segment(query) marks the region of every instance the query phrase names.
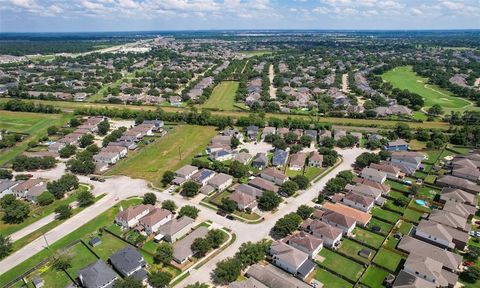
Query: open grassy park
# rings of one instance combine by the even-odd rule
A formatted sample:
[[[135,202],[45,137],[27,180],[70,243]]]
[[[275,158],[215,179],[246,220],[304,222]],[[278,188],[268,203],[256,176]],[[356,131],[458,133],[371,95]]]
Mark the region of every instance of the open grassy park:
[[[479,108],[473,106],[468,100],[458,97],[457,97],[450,92],[436,85],[426,84],[428,83],[428,79],[419,76],[413,71],[411,66],[401,66],[403,67],[398,67],[386,72],[382,75],[382,79],[392,84],[394,88],[405,89],[417,94],[423,97],[425,102],[425,107],[430,107],[436,104],[440,105],[447,111],[452,111],[474,110]]]
[[[191,162],[192,157],[204,150],[212,137],[217,133],[214,127],[206,126],[182,125],[178,125],[167,133],[166,135],[145,147],[129,153],[128,157],[118,162],[107,174],[110,175],[124,175],[136,178],[144,179],[150,181],[156,185],[160,185],[161,178],[164,172],[168,170],[175,170]]]
[[[28,142],[37,140],[47,134],[47,128],[53,125],[57,125],[60,126],[65,124],[71,116],[63,114],[48,114],[34,113],[20,112],[2,111],[0,114],[0,130],[4,130],[27,134],[28,134],[22,141],[13,147],[2,150],[0,154],[0,166],[2,166],[21,153],[26,150]]]
[[[240,84],[236,81],[224,81],[215,86],[211,95],[207,101],[200,107],[205,108],[224,110],[234,110],[234,106],[235,96],[237,90]]]

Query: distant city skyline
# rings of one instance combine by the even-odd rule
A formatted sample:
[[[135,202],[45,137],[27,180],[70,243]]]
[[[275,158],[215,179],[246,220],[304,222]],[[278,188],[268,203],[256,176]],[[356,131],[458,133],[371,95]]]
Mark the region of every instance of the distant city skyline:
[[[298,29],[393,30],[442,29],[480,29],[480,0],[366,0],[193,0],[80,0],[76,1],[56,0],[0,0],[0,32],[69,32],[191,30],[254,29]]]

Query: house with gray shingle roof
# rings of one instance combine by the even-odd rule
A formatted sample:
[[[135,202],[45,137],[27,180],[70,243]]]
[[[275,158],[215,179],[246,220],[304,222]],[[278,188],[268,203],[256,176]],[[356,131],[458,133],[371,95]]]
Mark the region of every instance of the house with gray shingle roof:
[[[96,262],[84,268],[79,270],[78,277],[83,287],[88,288],[102,288],[113,287],[114,283],[118,278],[117,274],[102,260],[97,260]]]
[[[182,237],[188,233],[192,229],[195,220],[187,216],[181,216],[183,217],[173,219],[163,225],[159,227],[157,236],[162,234],[162,238],[171,243],[175,242],[178,239]],[[157,239],[161,237],[156,237]]]
[[[274,241],[269,249],[269,253],[272,257],[272,262],[278,267],[302,279],[306,278],[315,267],[316,265],[311,259],[310,261],[308,254],[295,248],[280,241]],[[303,273],[299,274],[300,270]]]
[[[178,241],[174,245],[173,258],[176,262],[181,264],[188,260],[190,257],[194,256],[195,252],[191,250],[191,246],[195,239],[199,238],[203,238],[207,235],[208,231],[208,227],[201,226],[193,231],[185,237]]]
[[[109,257],[109,261],[116,270],[121,273],[122,277],[127,277],[142,269],[147,264],[143,257],[135,248],[131,246],[127,246],[127,247],[120,250],[116,252]]]

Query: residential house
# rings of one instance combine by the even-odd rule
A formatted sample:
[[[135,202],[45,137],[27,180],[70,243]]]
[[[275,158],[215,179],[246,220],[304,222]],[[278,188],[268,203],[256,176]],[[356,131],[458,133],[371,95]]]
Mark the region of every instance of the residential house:
[[[311,288],[310,285],[284,272],[278,268],[273,265],[262,266],[258,264],[254,264],[247,270],[246,275],[251,278],[255,279],[263,284],[268,287],[283,288]],[[255,286],[253,287],[247,287],[250,288],[263,288],[260,286]]]
[[[471,227],[471,225],[467,222],[467,218],[465,218],[456,214],[442,210],[435,209],[429,214],[428,219],[439,223],[445,225],[467,232],[469,232]]]
[[[373,207],[375,203],[375,199],[371,197],[359,194],[353,193],[349,193],[343,197],[341,201],[344,204],[350,207],[360,210],[364,212],[370,212],[370,211]]]
[[[195,254],[191,247],[195,239],[199,238],[203,238],[207,235],[208,231],[208,227],[201,226],[193,231],[185,237],[178,241],[174,244],[173,259],[178,263],[182,264]]]
[[[101,152],[93,156],[94,161],[97,163],[104,163],[108,165],[112,165],[116,163],[120,158],[120,157],[119,153],[103,152]]]
[[[143,217],[139,220],[139,224],[144,227],[146,233],[149,235],[158,231],[159,227],[172,219],[173,215],[169,210],[157,208],[152,209],[147,215]]]
[[[388,163],[389,162],[383,162],[378,164],[376,163],[372,163],[368,166],[371,168],[382,172],[386,174],[388,179],[400,179],[404,177],[404,173],[401,170],[401,169]]]
[[[47,184],[46,180],[39,178],[31,178],[27,180],[22,182],[21,182],[14,186],[10,188],[12,193],[15,194],[16,197],[25,199],[29,201],[36,202],[38,196],[47,190]]]
[[[318,139],[319,137],[319,142],[321,143],[327,139],[328,138],[332,138],[332,134],[331,131],[327,130],[321,130],[319,133]]]
[[[299,152],[292,155],[291,154],[290,160],[289,169],[298,171],[303,169],[305,164],[306,158],[306,154],[301,152]]]
[[[210,179],[212,179],[215,175],[216,174],[213,170],[207,169],[206,170],[205,168],[200,170],[193,175],[192,175],[190,180],[202,186],[206,185]]]
[[[232,200],[237,203],[237,206],[238,210],[243,211],[248,208],[252,210],[256,208],[257,204],[256,197],[248,194],[237,191],[235,191],[229,195],[229,199]]]
[[[277,134],[283,138],[290,130],[290,129],[285,127],[281,127],[277,129]]]
[[[362,184],[380,190],[382,195],[385,195],[389,193],[391,188],[390,186],[384,183],[385,184],[383,184],[363,178],[355,177],[353,180],[354,183],[358,184]]]
[[[228,188],[233,182],[233,177],[230,175],[223,173],[218,173],[212,178],[208,181],[208,184],[213,187],[219,191],[222,191]]]
[[[147,273],[143,268],[147,263],[143,257],[133,246],[128,246],[116,252],[109,257],[109,261],[115,269],[117,271],[124,277],[132,276],[140,280],[145,280],[147,277]]]
[[[131,206],[124,210],[119,212],[116,216],[114,222],[124,228],[130,228],[134,227],[138,224],[140,219],[147,215],[156,208],[152,205],[148,204],[149,205],[141,204],[139,205]]]
[[[175,182],[181,182],[180,184],[191,178],[194,174],[198,172],[198,168],[194,166],[190,165],[186,165],[175,171],[175,175],[178,179],[179,180]]]
[[[319,210],[317,209],[314,213],[314,218],[318,219],[334,227],[340,228],[345,236],[351,234],[356,225],[356,220],[353,218],[343,214],[330,210]]]
[[[233,282],[229,284],[228,288],[267,288],[269,287],[263,284],[259,281],[252,277],[250,277],[245,280],[241,280]]]
[[[337,141],[343,137],[345,137],[347,134],[345,130],[337,129],[336,128],[333,135],[334,140]]]
[[[276,128],[274,127],[265,127],[263,130],[261,138],[263,139],[261,140],[264,140],[266,136],[270,135],[274,135],[276,132]]]
[[[255,177],[255,178],[249,181],[248,184],[249,185],[262,190],[265,191],[271,191],[277,193],[279,189],[279,187],[275,185],[275,183],[269,181],[258,177]]]
[[[445,202],[448,201],[452,201],[454,202],[466,204],[472,206],[476,206],[478,202],[477,197],[475,194],[469,193],[460,189],[444,187],[441,194],[440,199]]]
[[[458,156],[453,159],[451,163],[452,169],[452,175],[458,177],[466,179],[472,181],[476,183],[479,182],[480,176],[480,159],[476,159],[478,156],[478,154],[470,154],[468,155],[464,155]]]
[[[263,191],[259,189],[249,185],[244,184],[240,184],[235,186],[234,191],[239,192],[250,195],[254,197],[260,197],[263,195]]]
[[[470,219],[474,216],[477,211],[476,207],[465,204],[460,203],[453,201],[446,201],[443,210],[460,216],[464,218]]]
[[[272,160],[272,166],[279,167],[284,167],[287,163],[289,152],[280,149],[276,149],[274,152]]]
[[[303,252],[308,254],[311,259],[315,259],[315,258],[323,247],[323,242],[321,239],[302,231],[287,238],[287,242],[289,245]]]
[[[396,139],[398,140],[390,141],[389,141],[387,145],[384,148],[385,150],[390,151],[408,151],[409,145],[409,143],[402,139]]]
[[[78,271],[78,277],[83,287],[88,288],[100,288],[113,287],[114,283],[118,278],[116,273],[102,260],[97,260],[95,263],[91,264],[84,268]]]
[[[272,257],[272,262],[278,267],[288,272],[301,279],[305,279],[314,269],[317,265],[310,259],[308,254],[297,249],[280,241],[274,241],[269,249],[269,253]]]
[[[252,162],[252,166],[255,168],[259,169],[263,169],[267,167],[268,165],[268,159],[266,154],[264,153],[257,153],[254,158]]]
[[[219,162],[227,161],[233,159],[234,155],[233,155],[232,151],[225,149],[221,149],[210,154],[209,156],[211,160],[216,161],[221,161]]]
[[[282,185],[284,183],[288,180],[288,178],[284,173],[279,170],[272,167],[270,167],[263,170],[262,171],[260,175],[260,177],[274,183],[278,185]]]
[[[248,164],[253,157],[252,155],[246,152],[240,152],[235,154],[234,153],[233,160],[236,161],[237,161],[244,165],[248,165]]]
[[[425,256],[442,263],[444,268],[452,272],[457,271],[462,262],[462,256],[442,248],[437,247],[421,240],[405,235],[400,241],[398,245],[397,244],[397,249],[408,253],[412,253],[421,256]]]
[[[466,247],[468,240],[468,233],[433,221],[422,219],[418,225],[415,230],[415,235],[425,241],[440,247],[445,248],[462,250]]]
[[[321,221],[317,219],[309,219],[304,220],[301,226],[303,230],[309,232],[314,236],[322,240],[324,245],[331,248],[335,248],[339,245],[343,235],[343,230]]]
[[[356,222],[356,224],[360,225],[365,226],[368,224],[372,217],[372,215],[368,213],[358,210],[339,203],[335,203],[335,204],[327,202],[327,203],[323,204],[323,209],[336,212],[337,213],[342,214],[348,217],[349,218],[353,218]]]
[[[322,167],[323,161],[323,155],[320,154],[316,151],[312,151],[314,152],[311,152],[309,157],[308,160],[308,166],[315,167]]]
[[[317,140],[318,135],[318,131],[316,130],[305,130],[305,131],[304,135],[309,136],[312,140],[314,142],[318,141]]]
[[[250,140],[255,141],[256,141],[258,137],[259,127],[257,126],[251,125],[246,128],[247,135]]]
[[[421,162],[425,159],[425,155],[419,152],[399,151],[395,151],[391,153],[390,161],[392,165],[397,167],[401,169],[405,174],[410,175],[414,174],[421,166]]]
[[[433,283],[416,276],[416,275],[409,273],[404,270],[401,270],[395,279],[394,283],[392,285],[393,288],[435,288],[438,286]]]
[[[387,174],[383,172],[369,167],[366,167],[362,169],[361,173],[361,177],[365,179],[366,179],[383,184],[385,181],[387,177]]]
[[[0,199],[6,195],[11,194],[13,194],[13,188],[19,184],[20,183],[19,181],[5,180],[0,180]]]
[[[363,184],[358,184],[354,185],[348,184],[345,186],[345,190],[351,193],[353,193],[366,196],[371,197],[376,201],[380,198],[382,194],[382,190]]]
[[[407,259],[402,270],[420,279],[426,280],[434,285],[434,287],[452,287],[456,285],[458,279],[458,275],[442,268],[443,266],[442,262],[433,259],[427,256],[422,255],[410,254]],[[421,287],[432,287],[427,284]]]
[[[128,152],[128,149],[125,147],[112,145],[108,145],[108,146],[101,149],[100,153],[117,153],[119,156],[119,158],[122,158],[126,156]]]
[[[179,218],[175,218],[171,220],[159,227],[157,236],[155,238],[156,240],[165,239],[165,241],[172,243],[185,235],[190,231],[194,224],[194,219],[187,216],[183,216]]]
[[[458,177],[451,175],[442,175],[444,176],[439,176],[436,180],[436,184],[439,186],[444,187],[455,188],[460,189],[473,194],[478,195],[479,192],[480,194],[480,186],[473,182],[469,180]]]

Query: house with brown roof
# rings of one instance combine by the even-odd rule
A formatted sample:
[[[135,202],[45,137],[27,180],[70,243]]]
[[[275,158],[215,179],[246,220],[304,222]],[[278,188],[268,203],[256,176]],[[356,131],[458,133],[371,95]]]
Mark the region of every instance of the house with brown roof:
[[[465,218],[456,214],[447,211],[435,209],[429,214],[428,219],[439,223],[445,225],[467,232],[469,232],[471,228],[469,223],[467,223],[467,218]]]
[[[312,235],[302,231],[289,237],[286,242],[291,246],[305,253],[307,253],[310,258],[313,259],[315,258],[323,247],[323,241],[320,239]]]
[[[316,265],[311,259],[310,261],[308,254],[297,249],[280,241],[274,241],[269,249],[269,253],[272,257],[272,262],[278,267],[292,274],[301,279],[305,279],[314,269]]]
[[[17,185],[11,188],[11,191],[16,197],[25,199],[29,201],[35,202],[37,201],[37,197],[47,190],[47,182],[45,179],[37,178],[31,178],[27,180],[22,182]]]
[[[297,152],[299,153],[292,154],[290,158],[289,169],[291,170],[295,170],[297,171],[302,170],[305,165],[306,158],[306,154],[301,152]]]
[[[274,183],[278,185],[282,185],[284,183],[288,180],[288,178],[284,173],[277,169],[272,167],[269,167],[265,169],[260,173],[260,177],[264,179]]]
[[[409,273],[404,270],[401,270],[395,279],[394,284],[393,282],[392,287],[397,288],[436,288],[437,286],[431,282],[430,282],[419,277],[418,277],[414,274]]]
[[[475,182],[479,182],[480,176],[480,161],[475,157],[478,157],[478,154],[471,154],[469,155],[460,155],[454,158],[451,163],[452,169],[452,175],[458,177],[466,179]]]
[[[443,264],[443,268],[453,272],[457,271],[462,262],[462,256],[444,249],[440,248],[428,243],[410,236],[406,235],[401,240],[397,246],[397,249],[408,253],[415,254],[421,256],[425,256],[442,263]]]
[[[149,213],[143,217],[139,219],[139,224],[144,227],[145,232],[149,235],[153,233],[158,231],[159,227],[172,219],[173,215],[169,210],[159,208],[155,208]]]
[[[262,190],[265,191],[271,191],[277,193],[279,189],[279,186],[276,186],[275,183],[269,181],[258,177],[256,177],[254,178],[248,182],[248,186],[249,185]]]
[[[314,151],[310,153],[310,155],[308,159],[308,166],[315,167],[322,167],[323,161],[323,155],[320,154],[316,151]]]
[[[325,246],[332,248],[334,248],[339,245],[341,239],[343,235],[343,230],[321,221],[317,219],[306,219],[301,226],[303,230],[309,232],[314,236],[322,240]]]
[[[139,223],[139,220],[154,210],[155,206],[148,204],[149,205],[142,204],[138,205],[134,205],[129,207],[124,210],[122,210],[116,215],[115,219],[115,223],[120,226],[124,228],[131,228],[135,226]]]
[[[344,214],[335,211],[329,210],[317,210],[313,214],[314,218],[318,219],[334,227],[340,228],[345,236],[351,234],[356,225],[356,220],[353,218]]]
[[[235,188],[233,189],[235,192],[239,192],[250,195],[256,197],[260,197],[263,195],[263,191],[259,189],[249,185],[245,184],[237,184],[233,186],[231,186]]]
[[[403,271],[407,272],[419,278],[427,281],[431,283],[436,287],[452,287],[456,285],[458,279],[458,275],[442,268],[443,266],[442,262],[433,259],[427,256],[422,255],[410,254],[407,259],[404,265]],[[424,287],[429,287],[431,286],[425,285]]]
[[[373,207],[375,203],[375,199],[371,197],[355,193],[349,193],[343,197],[341,201],[344,204],[348,206],[359,210],[365,212],[370,212],[370,211]]]
[[[234,154],[233,159],[235,161],[237,161],[244,165],[247,165],[253,157],[252,155],[246,152],[241,152]]]
[[[465,204],[472,206],[476,206],[478,202],[477,197],[475,194],[469,193],[460,189],[444,187],[441,194],[440,198],[441,200],[446,202],[447,201],[455,202]]]
[[[323,204],[323,209],[324,209],[337,212],[355,220],[357,225],[358,224],[364,226],[368,224],[372,217],[372,215],[353,208],[347,206],[339,203],[332,204],[334,203],[326,202],[328,203]]]
[[[443,187],[447,187],[460,189],[470,193],[476,194],[480,193],[480,186],[473,182],[469,180],[451,175],[442,175],[444,176],[439,176],[436,180],[436,184],[439,186]]]
[[[401,169],[397,167],[392,165],[388,162],[382,162],[378,164],[376,163],[370,163],[369,167],[385,173],[386,174],[388,179],[400,179],[404,177],[405,175],[401,170]]]
[[[364,184],[364,185],[372,187],[381,191],[382,193],[380,194],[384,195],[388,194],[390,192],[391,188],[390,186],[384,183],[385,184],[383,184],[366,179],[355,177],[353,180],[354,183],[359,184]]]
[[[182,167],[175,171],[175,175],[176,177],[173,182],[175,184],[179,185],[190,179],[194,174],[198,172],[198,168],[195,166],[190,165],[186,165]]]
[[[179,218],[174,218],[159,227],[157,235],[155,238],[157,240],[163,239],[168,242],[172,243],[176,241],[177,239],[181,238],[189,232],[190,232],[193,227],[195,220],[187,216],[183,216]]]
[[[204,238],[208,233],[208,227],[201,226],[193,231],[185,237],[178,241],[174,245],[173,258],[176,262],[181,264],[188,260],[191,257],[195,255],[195,251],[192,250],[191,246],[195,239],[200,238]]]
[[[476,207],[471,206],[469,205],[456,202],[452,201],[446,201],[444,207],[443,206],[443,211],[451,212],[452,213],[460,216],[464,218],[471,219],[475,214],[477,210]]]
[[[418,225],[415,230],[415,236],[422,238],[425,241],[435,245],[443,248],[463,250],[466,246],[468,241],[469,236],[467,232],[456,229],[446,225],[441,224],[436,222],[423,219]]]
[[[122,158],[126,156],[128,152],[128,151],[127,147],[113,145],[109,145],[101,149],[101,154],[102,152],[111,153],[117,153],[119,156],[119,158]]]
[[[370,197],[372,197],[376,202],[382,195],[382,190],[378,189],[374,187],[363,184],[358,184],[354,185],[348,184],[345,186],[345,190],[349,192]]]
[[[233,177],[230,175],[223,173],[219,173],[209,180],[208,181],[207,183],[214,188],[219,191],[222,191],[228,188],[233,182]]]
[[[238,210],[242,211],[248,208],[252,210],[256,208],[257,204],[256,197],[251,195],[247,194],[237,191],[236,191],[229,195],[229,199],[232,200],[237,203],[237,206]]]

